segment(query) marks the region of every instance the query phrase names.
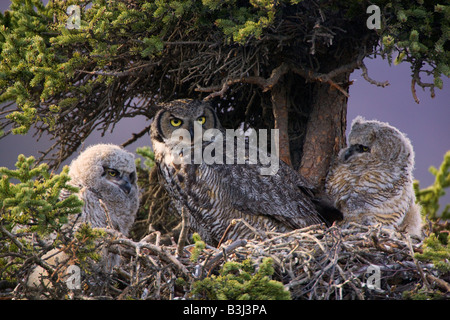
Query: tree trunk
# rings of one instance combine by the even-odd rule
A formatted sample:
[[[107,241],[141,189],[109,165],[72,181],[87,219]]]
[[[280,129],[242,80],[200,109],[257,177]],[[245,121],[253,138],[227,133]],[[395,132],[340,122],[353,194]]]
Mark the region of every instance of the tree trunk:
[[[316,189],[321,190],[323,189],[325,181],[331,162],[337,155],[340,149],[346,145],[346,140],[345,135],[346,129],[347,97],[341,92],[332,87],[327,83],[317,83],[314,90],[311,110],[307,124],[302,157],[299,172],[311,182]],[[334,81],[348,92],[349,72],[335,78]]]
[[[349,72],[335,77],[330,83],[326,82],[306,82],[303,78],[291,73],[284,76],[271,90],[270,95],[274,120],[274,128],[279,130],[279,158],[300,172],[318,191],[322,191],[330,165],[340,150],[346,143],[346,126],[347,98],[344,93],[335,88],[338,86],[348,93]]]
[[[289,144],[288,123],[288,101],[287,97],[289,88],[281,83],[278,83],[271,91],[271,97],[274,119],[274,128],[279,130],[279,158],[283,161],[289,165],[292,165],[291,161],[291,157]]]

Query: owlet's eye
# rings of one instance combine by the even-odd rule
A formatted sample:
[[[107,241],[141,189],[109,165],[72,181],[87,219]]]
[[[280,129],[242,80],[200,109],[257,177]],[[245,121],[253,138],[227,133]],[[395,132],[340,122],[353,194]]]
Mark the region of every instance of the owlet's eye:
[[[118,171],[112,169],[108,169],[110,170],[107,170],[108,175],[112,177],[117,177],[119,175]]]
[[[182,120],[175,118],[174,118],[170,120],[170,124],[175,127],[177,127],[181,125],[182,124]]]
[[[198,118],[197,121],[201,124],[203,125],[206,121],[206,117],[204,116],[202,116]]]
[[[369,147],[365,146],[362,146],[363,153],[364,152],[368,152],[369,151]]]

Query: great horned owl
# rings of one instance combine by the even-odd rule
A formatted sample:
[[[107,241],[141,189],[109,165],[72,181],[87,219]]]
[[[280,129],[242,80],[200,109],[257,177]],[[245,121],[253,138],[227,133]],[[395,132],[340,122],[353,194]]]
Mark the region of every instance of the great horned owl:
[[[421,221],[420,208],[415,202],[412,173],[414,165],[414,153],[410,141],[400,131],[386,123],[375,121],[367,121],[359,116],[352,121],[351,131],[348,138],[349,146],[340,151],[336,162],[332,166],[328,175],[325,188],[327,193],[334,199],[336,207],[341,210],[344,216],[343,225],[352,222],[370,225],[378,223],[389,226],[398,226],[411,234],[420,235],[421,229]]]
[[[163,105],[162,109],[155,115],[151,128],[151,139],[160,178],[181,215],[182,209],[187,211],[191,228],[210,244],[216,244],[222,239],[250,238],[253,234],[244,224],[238,224],[228,229],[233,219],[243,219],[255,228],[260,230],[273,229],[280,232],[284,232],[314,224],[327,223],[339,218],[340,212],[315,199],[307,181],[286,164],[276,159],[279,168],[277,173],[272,175],[262,175],[261,170],[264,166],[259,162],[250,164],[247,157],[244,164],[236,164],[237,151],[235,142],[231,140],[232,152],[231,156],[228,149],[223,151],[223,164],[203,161],[197,164],[194,158],[197,152],[205,154],[218,137],[223,139],[224,150],[227,144],[227,136],[215,112],[208,103],[195,100],[177,100]],[[175,149],[180,140],[173,137],[177,129],[183,129],[194,137],[183,151]],[[200,136],[197,140],[195,133],[196,128],[202,132],[214,128],[222,135],[211,139]],[[186,149],[192,150],[191,157],[182,157]],[[232,157],[234,161],[228,162],[227,157]],[[175,161],[179,154],[179,161]]]
[[[134,159],[134,155],[118,146],[111,144],[98,144],[89,147],[70,163],[69,174],[71,178],[69,184],[80,188],[78,195],[84,202],[83,211],[77,222],[89,222],[92,227],[108,227],[119,231],[123,234],[127,236],[135,219],[139,203],[139,194],[138,190],[136,169]]]
[[[116,145],[110,144],[98,144],[89,147],[72,162],[69,169],[70,184],[79,188],[78,197],[84,201],[84,206],[80,215],[70,217],[69,222],[66,227],[70,229],[77,228],[81,223],[88,222],[93,228],[112,228],[127,236],[135,219],[139,204],[136,169],[134,159],[134,155]],[[50,266],[54,267],[60,264],[67,264],[69,258],[67,254],[59,248],[54,248],[42,257]],[[27,283],[29,287],[39,287],[42,282],[47,286],[49,285],[48,274],[42,267],[38,266],[32,270]],[[121,260],[118,255],[102,252],[103,257],[102,264],[105,270],[109,270]],[[64,190],[60,196],[62,199],[70,194],[68,191]],[[68,277],[67,273],[63,277]]]

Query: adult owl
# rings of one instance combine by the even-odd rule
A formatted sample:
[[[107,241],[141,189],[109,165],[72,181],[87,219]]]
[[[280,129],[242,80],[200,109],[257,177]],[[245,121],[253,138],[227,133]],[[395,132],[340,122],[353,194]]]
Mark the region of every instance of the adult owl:
[[[380,224],[388,226],[397,226],[413,235],[420,235],[421,229],[421,221],[420,208],[415,202],[412,172],[414,165],[414,152],[409,139],[397,129],[388,124],[374,120],[369,121],[359,116],[353,120],[348,139],[349,146],[340,151],[336,162],[331,168],[326,181],[326,191],[334,201],[336,207],[341,210],[344,216],[342,223],[346,226],[350,221],[368,225]]]
[[[127,236],[135,219],[139,204],[139,193],[137,183],[137,174],[133,154],[116,145],[110,144],[98,144],[89,147],[83,152],[71,163],[69,168],[70,184],[80,189],[78,195],[80,199],[84,201],[84,206],[80,217],[77,217],[77,223],[82,222],[86,222],[90,223],[92,227],[108,227],[116,230]]]
[[[250,162],[246,157],[243,165],[237,162],[237,141],[227,141],[227,135],[215,112],[208,103],[196,100],[175,100],[162,106],[155,116],[151,126],[151,138],[160,179],[171,197],[180,215],[185,209],[192,230],[199,233],[203,240],[216,246],[221,240],[253,237],[253,233],[245,224],[239,223],[229,228],[233,219],[242,219],[259,231],[268,229],[284,232],[314,224],[326,223],[330,224],[335,219],[339,219],[340,212],[315,198],[307,181],[294,170],[276,158],[279,170],[274,174],[261,174],[262,170],[268,168],[259,162]],[[223,159],[214,153],[221,151],[210,147],[220,141],[224,149],[229,143],[234,151],[223,150]],[[178,148],[181,140],[180,130],[192,137],[182,148]],[[204,156],[211,155],[218,161],[207,161],[205,157],[199,162],[194,159],[199,153]],[[215,136],[205,135],[215,128]],[[195,135],[196,130],[205,134]]]

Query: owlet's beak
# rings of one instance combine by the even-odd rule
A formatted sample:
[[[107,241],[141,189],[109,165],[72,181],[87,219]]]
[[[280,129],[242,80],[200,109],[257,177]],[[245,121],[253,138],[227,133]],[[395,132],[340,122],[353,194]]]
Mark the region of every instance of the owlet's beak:
[[[128,175],[124,175],[118,184],[119,187],[127,194],[129,194],[131,190],[132,186],[130,181]]]
[[[354,145],[353,145],[349,147],[345,152],[343,156],[344,157],[344,161],[346,161],[354,154],[356,150],[356,146]]]

